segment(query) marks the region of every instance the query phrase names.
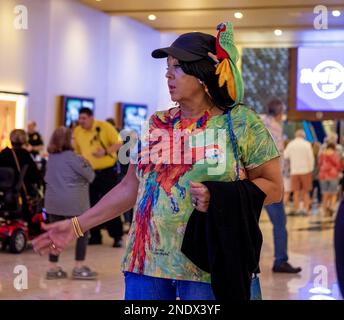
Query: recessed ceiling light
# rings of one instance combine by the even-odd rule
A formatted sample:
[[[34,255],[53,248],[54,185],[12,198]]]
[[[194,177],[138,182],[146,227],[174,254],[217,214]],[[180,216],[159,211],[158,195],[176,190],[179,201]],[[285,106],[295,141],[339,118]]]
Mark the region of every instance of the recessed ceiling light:
[[[150,14],[148,17],[149,20],[153,21],[157,19],[157,18],[154,14]]]
[[[332,14],[334,17],[338,17],[342,14],[341,13],[339,10],[334,10],[333,9]]]
[[[277,36],[281,36],[283,32],[281,32],[283,31],[279,29],[275,29],[274,32],[275,35]]]
[[[235,18],[239,19],[243,18],[243,14],[240,12],[235,12],[234,15]]]
[[[101,2],[103,0],[96,0],[96,2]]]

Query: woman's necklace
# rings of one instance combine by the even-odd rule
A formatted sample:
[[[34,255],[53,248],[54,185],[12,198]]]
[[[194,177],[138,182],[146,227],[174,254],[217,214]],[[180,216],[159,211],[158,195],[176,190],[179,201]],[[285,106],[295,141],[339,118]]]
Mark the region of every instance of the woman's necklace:
[[[204,129],[206,125],[206,123],[210,116],[210,110],[206,110],[202,116],[198,118],[186,118],[182,119],[181,116],[181,110],[179,107],[179,109],[172,119],[172,128],[174,129],[187,130],[191,132],[196,129]]]

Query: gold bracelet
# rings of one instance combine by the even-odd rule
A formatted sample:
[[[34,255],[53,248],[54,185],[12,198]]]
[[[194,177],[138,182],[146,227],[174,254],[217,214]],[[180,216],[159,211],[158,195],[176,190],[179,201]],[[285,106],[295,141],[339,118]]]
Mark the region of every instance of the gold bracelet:
[[[72,220],[72,222],[75,234],[76,234],[77,238],[83,237],[84,235],[84,233],[82,231],[78,220],[77,217],[74,217],[70,220]]]
[[[73,217],[71,220],[74,232],[77,238],[79,238],[79,236],[74,222]]]
[[[74,217],[74,219],[77,231],[78,231],[80,237],[83,237],[84,235],[84,233],[82,231],[78,220],[77,217]]]
[[[81,227],[77,218],[78,217],[75,217],[75,221],[77,229],[81,238],[82,236],[83,238],[84,234],[81,229]]]
[[[78,238],[82,236],[82,234],[79,229],[78,226],[77,220],[76,217],[73,217],[73,221],[76,232],[78,236]]]

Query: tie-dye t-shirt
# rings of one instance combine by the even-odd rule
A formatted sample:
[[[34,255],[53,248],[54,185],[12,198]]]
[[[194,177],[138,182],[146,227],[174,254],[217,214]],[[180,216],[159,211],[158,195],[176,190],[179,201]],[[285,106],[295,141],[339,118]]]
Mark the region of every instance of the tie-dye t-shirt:
[[[180,250],[187,222],[193,210],[192,202],[189,187],[190,180],[195,182],[210,181],[234,181],[236,177],[236,163],[231,141],[228,134],[228,122],[226,114],[209,117],[205,116],[199,119],[189,120],[181,129],[187,128],[193,137],[185,140],[186,149],[182,148],[189,157],[182,154],[179,158],[174,154],[181,154],[177,147],[178,141],[183,140],[178,130],[171,130],[180,128],[182,122],[175,118],[181,113],[177,107],[166,111],[156,112],[150,119],[149,130],[150,134],[157,128],[164,129],[168,136],[164,145],[170,141],[173,151],[173,164],[159,163],[146,161],[145,155],[148,147],[148,142],[143,139],[139,160],[135,165],[139,186],[138,195],[131,228],[128,235],[127,248],[122,264],[122,270],[157,277],[173,279],[210,282],[210,274],[201,270],[190,261]],[[279,156],[279,154],[274,142],[259,116],[252,110],[245,106],[241,105],[234,108],[231,112],[233,130],[235,134],[238,148],[240,173],[241,178],[245,178],[245,172]]]

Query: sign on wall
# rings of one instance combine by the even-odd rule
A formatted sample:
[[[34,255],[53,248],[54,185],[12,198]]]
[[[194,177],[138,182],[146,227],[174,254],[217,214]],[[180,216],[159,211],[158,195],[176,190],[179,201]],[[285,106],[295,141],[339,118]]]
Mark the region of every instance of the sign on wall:
[[[333,47],[329,48],[311,47],[302,47],[298,49],[297,71],[296,111],[326,111],[330,112],[339,111],[344,111],[344,47]]]

